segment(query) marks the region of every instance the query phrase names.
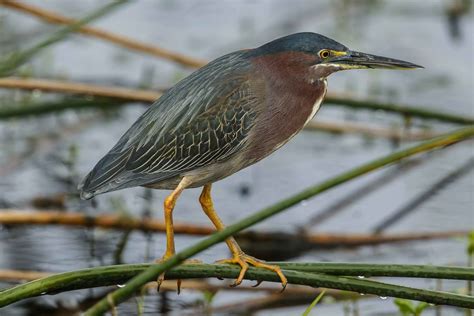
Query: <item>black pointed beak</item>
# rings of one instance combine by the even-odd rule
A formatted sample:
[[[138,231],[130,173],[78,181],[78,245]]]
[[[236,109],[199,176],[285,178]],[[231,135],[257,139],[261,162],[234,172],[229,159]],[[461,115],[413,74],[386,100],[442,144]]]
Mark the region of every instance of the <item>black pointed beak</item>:
[[[364,69],[368,68],[375,69],[417,69],[425,67],[408,62],[400,60],[379,56],[364,53],[353,51],[348,51],[347,54],[338,56],[330,59],[326,63],[338,65],[343,69]]]

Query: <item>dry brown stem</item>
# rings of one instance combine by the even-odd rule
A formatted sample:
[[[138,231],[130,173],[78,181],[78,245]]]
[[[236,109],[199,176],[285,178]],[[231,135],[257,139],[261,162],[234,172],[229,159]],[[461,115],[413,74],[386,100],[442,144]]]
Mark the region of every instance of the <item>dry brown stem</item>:
[[[103,97],[114,98],[123,100],[143,102],[153,102],[161,96],[160,92],[151,91],[116,87],[104,86],[92,84],[43,79],[26,79],[14,77],[8,77],[4,78],[0,78],[0,88],[18,89],[27,90],[38,90],[50,92],[58,92]]]
[[[110,214],[105,214],[94,216],[89,216],[85,214],[60,211],[23,211],[12,209],[2,209],[0,212],[0,224],[7,225],[60,225],[86,227],[97,227],[111,229],[138,230],[156,232],[165,232],[165,226],[163,221],[149,218],[144,219],[140,219]],[[390,235],[356,234],[334,234],[330,233],[308,234],[286,234],[248,231],[239,234],[237,238],[247,238],[256,241],[269,241],[281,238],[289,239],[293,238],[317,247],[336,247],[351,246],[374,245],[378,244],[418,240],[446,238],[464,236],[469,232],[463,231],[455,231],[420,233],[394,234]],[[175,233],[202,236],[214,233],[215,229],[211,226],[179,223],[174,224]]]
[[[170,60],[185,66],[198,68],[206,64],[206,61],[194,58],[170,51],[157,46],[151,45],[117,34],[94,27],[84,26],[79,28],[77,32],[111,42],[126,48]],[[3,6],[37,17],[50,23],[69,25],[76,23],[77,20],[63,16],[54,12],[47,10],[28,4],[17,1],[3,0],[0,3]]]

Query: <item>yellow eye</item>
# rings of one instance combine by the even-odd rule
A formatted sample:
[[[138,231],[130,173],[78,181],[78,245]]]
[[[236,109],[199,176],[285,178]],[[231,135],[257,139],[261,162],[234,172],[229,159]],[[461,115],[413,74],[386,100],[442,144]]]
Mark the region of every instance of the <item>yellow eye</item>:
[[[322,50],[319,52],[319,56],[324,59],[328,58],[328,56],[329,58],[331,54],[329,50],[324,50],[326,49]]]

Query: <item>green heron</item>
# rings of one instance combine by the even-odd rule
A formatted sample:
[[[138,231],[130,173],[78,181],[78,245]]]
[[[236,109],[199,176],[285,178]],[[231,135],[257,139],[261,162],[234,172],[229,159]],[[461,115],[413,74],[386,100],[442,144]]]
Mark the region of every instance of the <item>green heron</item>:
[[[193,73],[170,89],[145,112],[120,139],[116,145],[100,160],[79,186],[82,198],[87,199],[106,192],[137,186],[173,190],[164,202],[167,247],[163,259],[170,258],[175,252],[172,213],[178,198],[185,188],[203,187],[199,200],[203,210],[218,230],[222,230],[225,226],[214,210],[211,194],[211,184],[259,161],[281,147],[300,131],[317,112],[327,90],[327,76],[339,70],[376,68],[393,69],[410,69],[423,67],[404,61],[352,51],[343,45],[322,35],[307,32],[294,34],[277,39],[257,48],[233,52],[216,59]],[[226,240],[233,257],[220,262],[239,264],[242,270],[233,285],[241,283],[249,264],[277,272],[284,287],[287,281],[280,268],[247,255],[241,249],[233,237]]]

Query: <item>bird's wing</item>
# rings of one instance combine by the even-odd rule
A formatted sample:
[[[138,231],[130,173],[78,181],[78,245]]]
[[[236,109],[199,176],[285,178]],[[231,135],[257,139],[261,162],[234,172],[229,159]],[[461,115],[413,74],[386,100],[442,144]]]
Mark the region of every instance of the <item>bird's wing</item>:
[[[171,89],[156,102],[138,119],[106,156],[101,159],[80,186],[83,197],[88,198],[98,194],[127,187],[156,183],[194,169],[227,159],[245,144],[257,113],[257,102],[262,101],[260,91],[255,91],[246,71],[250,66],[246,60],[232,54],[220,58],[189,76]]]

